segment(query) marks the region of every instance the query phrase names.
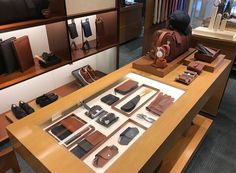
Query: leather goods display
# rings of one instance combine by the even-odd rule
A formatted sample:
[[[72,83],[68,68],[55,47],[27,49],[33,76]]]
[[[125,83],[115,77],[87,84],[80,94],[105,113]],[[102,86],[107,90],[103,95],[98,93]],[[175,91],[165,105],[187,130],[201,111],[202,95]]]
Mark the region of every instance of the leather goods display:
[[[118,139],[119,144],[124,145],[128,145],[132,140],[139,132],[139,130],[135,127],[128,127],[127,129],[120,134],[119,141]]]
[[[59,140],[64,140],[65,139],[73,133],[71,132],[62,125],[57,125],[59,126],[56,126],[51,129],[51,133],[56,136]]]
[[[78,31],[77,33],[76,22],[75,24],[74,20],[73,18],[71,24],[68,24],[68,28],[71,39],[74,39],[78,37]]]
[[[78,158],[82,158],[84,156],[96,146],[106,139],[106,136],[99,132],[100,131],[95,131],[95,132],[87,136],[83,140],[79,142],[77,146],[70,151],[78,157]]]
[[[42,13],[42,12],[43,9],[47,9],[49,5],[49,0],[0,0],[0,14],[1,18],[0,21],[0,25],[21,21],[35,19],[44,17]]]
[[[176,77],[176,81],[189,85],[198,75],[198,73],[193,71],[187,70],[186,69],[183,74],[179,75]]]
[[[28,36],[22,36],[24,37],[17,38],[17,39],[13,41],[13,46],[15,50],[17,59],[18,59],[19,64],[22,71],[24,71],[28,69],[33,66],[34,66],[34,62],[31,48]]]
[[[114,156],[118,154],[118,152],[119,152],[117,147],[113,145],[111,146],[107,146],[100,151],[100,152],[96,154],[94,159],[93,162],[93,166],[98,167],[96,168],[101,168],[111,160]]]
[[[2,72],[11,73],[19,69],[18,61],[17,60],[14,50],[12,46],[13,41],[17,38],[14,37],[12,37],[6,40],[1,42],[0,45],[0,53],[1,53],[0,55],[2,60],[4,64],[2,64],[4,67],[4,71]]]
[[[96,28],[96,43],[97,45],[95,46],[100,47],[101,45],[101,43],[104,38],[105,34],[105,30],[104,23],[103,19],[101,17],[97,17],[95,22]]]
[[[92,36],[92,33],[90,25],[89,18],[85,18],[87,19],[81,21],[81,24],[83,29],[84,35],[85,37],[89,37]]]
[[[198,75],[202,73],[204,66],[203,64],[196,62],[193,61],[189,63],[187,67],[187,70],[193,71],[198,73]]]
[[[119,118],[120,117],[118,117],[113,113],[107,113],[104,115],[99,117],[96,122],[97,122],[102,125],[106,127],[109,127],[116,122]]]
[[[148,88],[146,89],[141,93],[133,98],[121,107],[121,111],[122,110],[126,112],[131,112],[137,105],[141,99],[141,97],[142,97],[148,94],[152,91],[152,90]]]
[[[86,112],[85,111],[85,115],[86,115],[92,119],[96,118],[97,117],[103,112],[104,112],[104,111],[101,106],[97,105],[96,105],[92,107]]]
[[[105,103],[110,106],[119,100],[119,98],[118,97],[111,94],[109,94],[101,98],[101,100],[104,104]]]
[[[162,29],[156,31],[153,36],[152,47],[149,56],[154,59],[156,58],[157,48],[162,46],[163,45],[169,45],[170,47],[170,52],[168,56],[166,58],[167,62],[170,62],[174,60],[174,59],[188,50],[190,46],[191,37],[191,33],[187,35],[185,35],[175,30],[167,29]]]
[[[174,98],[173,98],[170,96],[166,94],[165,95],[161,92],[162,93],[159,93],[157,97],[152,101],[150,105],[146,107],[146,109],[156,115],[161,115],[168,107],[174,103]]]
[[[197,44],[199,45],[195,48],[199,51],[196,53],[195,52],[194,58],[197,60],[206,62],[210,63],[214,61],[219,55],[221,51],[220,49],[212,49],[202,45],[203,44]]]
[[[61,121],[61,124],[71,132],[72,132],[72,133],[76,131],[85,125],[86,124],[77,118],[73,116],[71,117],[69,117]]]
[[[131,80],[129,80],[119,86],[115,88],[115,92],[118,93],[125,95],[130,92],[137,88],[138,86],[138,82]]]
[[[36,102],[39,106],[40,104],[40,107],[44,107],[54,102],[58,99],[58,95],[57,95],[54,93],[48,93],[46,94],[45,94],[36,98]]]
[[[53,65],[55,65],[61,62],[61,59],[55,55],[56,54],[44,52],[42,55],[42,57],[36,56],[34,57],[37,58],[39,61],[39,63],[41,67],[45,68],[49,67]]]

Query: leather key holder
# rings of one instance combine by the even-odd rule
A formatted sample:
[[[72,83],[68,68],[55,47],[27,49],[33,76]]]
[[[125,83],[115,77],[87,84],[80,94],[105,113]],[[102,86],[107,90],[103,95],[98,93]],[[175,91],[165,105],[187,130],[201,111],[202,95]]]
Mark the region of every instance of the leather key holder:
[[[124,145],[128,145],[132,140],[139,132],[139,130],[135,127],[128,127],[125,131],[120,134],[120,137],[118,142],[120,143],[118,144]]]
[[[116,155],[119,153],[117,152],[119,152],[117,147],[113,145],[114,146],[107,146],[100,151],[100,152],[95,155],[95,159],[93,161],[93,166],[98,167],[96,168],[101,168],[110,160]]]
[[[119,93],[123,95],[125,95],[130,92],[137,88],[138,86],[138,82],[131,80],[129,80],[125,82],[119,86],[115,88],[115,92]]]

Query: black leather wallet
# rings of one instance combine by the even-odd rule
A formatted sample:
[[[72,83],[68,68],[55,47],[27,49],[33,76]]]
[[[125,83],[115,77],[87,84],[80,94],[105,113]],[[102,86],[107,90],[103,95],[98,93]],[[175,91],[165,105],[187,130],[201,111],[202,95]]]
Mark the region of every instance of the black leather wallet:
[[[109,94],[101,98],[101,101],[105,103],[110,106],[119,100],[119,98],[111,94]]]
[[[74,23],[73,19],[71,24],[68,24],[68,28],[71,39],[74,39],[78,37],[78,34],[75,22]]]
[[[57,126],[51,129],[51,132],[61,140],[63,140],[68,137],[68,136],[72,134],[72,132],[71,132],[64,127],[63,125],[58,125],[60,126]]]
[[[85,37],[88,37],[92,35],[92,33],[89,20],[87,17],[86,19],[81,21],[81,23],[84,33]]]
[[[118,144],[124,145],[128,145],[133,138],[139,133],[139,130],[135,127],[128,127],[125,131],[120,134],[120,137],[118,142],[120,143]]]
[[[104,115],[99,117],[97,120],[98,123],[106,127],[109,127],[116,122],[116,121],[120,118],[114,115],[116,114],[112,113],[108,113]]]
[[[0,49],[5,66],[5,69],[7,73],[11,73],[19,69],[19,67],[16,55],[12,45],[13,41],[17,39],[14,37],[12,37],[6,40],[1,42],[0,45]]]

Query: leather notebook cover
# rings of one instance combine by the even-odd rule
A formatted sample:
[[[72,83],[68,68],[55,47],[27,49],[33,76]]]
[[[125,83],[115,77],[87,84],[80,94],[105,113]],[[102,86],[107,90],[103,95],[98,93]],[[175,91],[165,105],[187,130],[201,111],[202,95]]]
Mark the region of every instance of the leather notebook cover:
[[[19,38],[14,41],[13,40],[13,45],[15,49],[18,60],[19,63],[22,71],[24,71],[28,69],[33,66],[34,66],[34,63],[33,56],[29,40],[28,36],[24,36]]]
[[[12,46],[12,42],[17,38],[13,37],[11,38],[10,38],[0,43],[1,59],[2,57],[5,67],[5,72],[10,73],[11,73],[17,70],[18,68],[18,64],[16,56],[14,50]]]
[[[61,121],[61,124],[71,132],[74,132],[79,129],[84,125],[84,123],[78,119],[74,117],[70,117],[68,118],[67,118]]]

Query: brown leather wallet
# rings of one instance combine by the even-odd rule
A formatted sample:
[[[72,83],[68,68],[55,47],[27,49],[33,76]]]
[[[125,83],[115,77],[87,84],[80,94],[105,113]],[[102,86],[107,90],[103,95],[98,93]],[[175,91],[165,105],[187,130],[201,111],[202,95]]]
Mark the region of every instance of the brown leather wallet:
[[[100,151],[100,152],[95,155],[95,159],[93,161],[93,166],[100,168],[102,167],[110,160],[116,155],[119,153],[118,149],[117,147],[113,145],[114,146],[107,146]]]
[[[199,74],[201,74],[203,70],[204,66],[203,64],[196,62],[193,61],[189,63],[187,67],[187,69],[198,73]]]
[[[98,144],[107,138],[106,137],[106,136],[99,132],[100,131],[95,131],[95,132],[91,134],[85,138],[86,140],[87,141],[94,146]]]
[[[119,86],[115,88],[115,92],[119,93],[124,95],[132,91],[138,87],[138,82],[131,80],[129,80]]]
[[[166,94],[160,93],[155,99],[148,107],[146,107],[147,110],[157,115],[161,115],[168,107],[174,103],[174,98],[173,98],[170,96]]]
[[[176,77],[176,81],[189,85],[198,75],[197,72],[196,72],[189,70],[185,70],[183,74],[179,75]]]
[[[74,132],[79,129],[84,125],[85,125],[85,123],[75,117],[69,117],[61,121],[61,124],[67,129],[71,132],[73,133]]]
[[[33,66],[34,66],[34,63],[33,56],[29,40],[28,36],[22,36],[24,37],[17,38],[17,39],[13,41],[13,46],[15,50],[16,54],[18,60],[22,71],[24,71],[28,69]]]

